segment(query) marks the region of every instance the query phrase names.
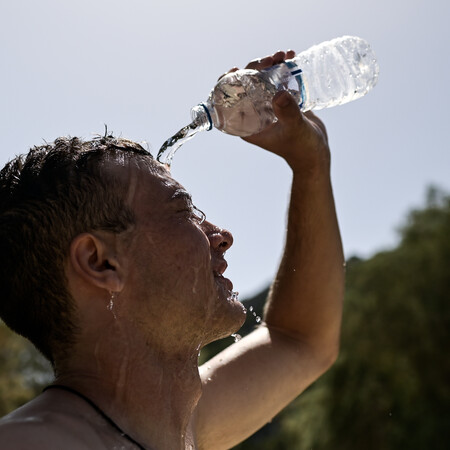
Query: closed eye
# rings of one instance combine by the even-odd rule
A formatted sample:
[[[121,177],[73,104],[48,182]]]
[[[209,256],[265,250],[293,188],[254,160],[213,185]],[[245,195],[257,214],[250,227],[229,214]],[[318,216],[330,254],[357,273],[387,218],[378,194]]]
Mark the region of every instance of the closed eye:
[[[187,206],[178,212],[185,212],[189,214],[190,218],[201,224],[206,220],[206,215],[192,203],[192,196],[182,189],[178,189],[172,196],[172,200],[181,201]]]
[[[180,210],[177,212],[185,214],[189,219],[201,224],[206,220],[206,214],[202,211],[193,205],[190,205],[190,206]]]
[[[193,216],[197,219],[199,224],[201,224],[206,220],[206,216],[204,212],[199,209],[194,205],[192,205],[192,212]]]

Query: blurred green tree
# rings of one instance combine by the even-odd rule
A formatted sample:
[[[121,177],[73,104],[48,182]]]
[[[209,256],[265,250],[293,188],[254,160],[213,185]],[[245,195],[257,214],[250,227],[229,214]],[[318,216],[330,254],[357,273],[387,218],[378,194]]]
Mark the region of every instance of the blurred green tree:
[[[0,320],[0,417],[17,408],[36,396],[41,391],[42,387],[49,383],[53,377],[50,365],[34,347],[28,341],[14,333]]]
[[[450,300],[450,197],[435,188],[429,188],[425,207],[411,212],[400,232],[401,241],[396,248],[379,253],[365,261],[355,257],[348,261],[347,289],[343,325],[340,356],[334,367],[257,434],[235,448],[240,450],[249,449],[343,450],[356,449],[375,450],[406,449],[410,450],[447,449],[450,445],[450,361],[447,353],[450,340],[450,317],[448,304]]]

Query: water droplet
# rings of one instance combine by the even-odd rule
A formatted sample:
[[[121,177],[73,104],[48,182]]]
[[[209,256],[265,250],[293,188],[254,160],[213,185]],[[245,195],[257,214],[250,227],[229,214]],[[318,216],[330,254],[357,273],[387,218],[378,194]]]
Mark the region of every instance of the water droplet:
[[[242,336],[236,333],[235,333],[230,336],[234,338],[234,341],[235,343],[240,341],[242,338]]]
[[[115,294],[116,293],[112,292],[110,298],[109,302],[107,306],[107,310],[111,312],[112,312],[114,319],[117,319],[116,314],[114,310],[114,306]]]

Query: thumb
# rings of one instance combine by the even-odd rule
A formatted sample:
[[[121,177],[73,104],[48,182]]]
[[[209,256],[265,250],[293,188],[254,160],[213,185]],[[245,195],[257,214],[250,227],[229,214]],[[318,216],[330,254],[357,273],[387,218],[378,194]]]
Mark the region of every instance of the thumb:
[[[298,121],[301,117],[300,109],[294,97],[287,91],[280,91],[276,93],[273,99],[273,108],[274,112],[278,119],[282,122],[289,122]]]

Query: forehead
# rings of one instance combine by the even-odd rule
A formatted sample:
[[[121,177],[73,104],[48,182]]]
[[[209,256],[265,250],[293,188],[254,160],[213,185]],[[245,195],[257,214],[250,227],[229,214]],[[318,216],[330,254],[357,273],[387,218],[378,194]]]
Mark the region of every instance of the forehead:
[[[183,186],[173,178],[166,166],[154,160],[148,159],[129,160],[123,164],[114,164],[113,171],[119,176],[126,187],[125,192],[125,203],[132,207],[136,212],[143,209],[148,210],[159,208],[173,200],[182,199],[189,201],[190,196]]]

